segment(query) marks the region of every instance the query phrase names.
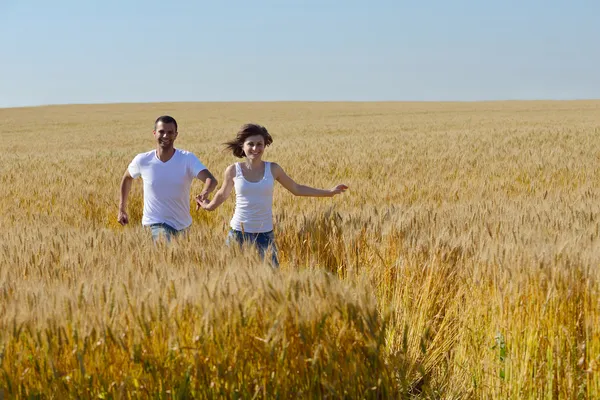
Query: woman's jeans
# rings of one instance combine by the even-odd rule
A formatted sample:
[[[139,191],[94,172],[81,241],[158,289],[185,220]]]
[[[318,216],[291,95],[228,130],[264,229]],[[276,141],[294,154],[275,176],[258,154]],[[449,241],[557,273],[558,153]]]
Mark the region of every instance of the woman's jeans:
[[[271,252],[271,261],[273,268],[278,268],[279,264],[277,256],[277,250],[273,231],[257,233],[242,232],[230,228],[226,242],[229,246],[232,240],[233,240],[240,244],[240,246],[244,243],[248,243],[254,245],[258,251],[260,257],[263,261],[267,252]]]

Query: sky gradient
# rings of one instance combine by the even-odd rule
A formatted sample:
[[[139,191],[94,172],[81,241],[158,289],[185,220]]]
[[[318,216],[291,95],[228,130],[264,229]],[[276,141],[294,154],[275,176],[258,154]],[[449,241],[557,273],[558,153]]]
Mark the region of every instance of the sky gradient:
[[[0,107],[52,104],[185,101],[275,101],[280,100],[347,101],[462,101],[530,99],[600,99],[600,1],[584,0],[426,1],[342,1],[324,0],[186,1],[124,0],[82,1],[0,0],[0,42],[5,53],[0,64]]]

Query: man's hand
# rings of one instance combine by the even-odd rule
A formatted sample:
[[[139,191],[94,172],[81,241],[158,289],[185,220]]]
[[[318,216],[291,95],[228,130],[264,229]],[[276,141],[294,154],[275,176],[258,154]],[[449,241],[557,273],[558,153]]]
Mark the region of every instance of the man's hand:
[[[208,211],[213,211],[209,209],[208,210],[208,206],[210,203],[211,202],[207,199],[200,199],[200,194],[198,197],[197,195],[195,199],[196,201],[196,210],[198,210],[201,208]]]
[[[125,226],[124,225],[128,224],[128,215],[126,211],[124,210],[119,210],[118,217],[118,221],[121,225]]]
[[[197,199],[201,201],[208,200],[209,192],[207,190],[203,190],[200,194],[196,196],[196,200]]]
[[[196,205],[196,211],[198,211],[202,205],[202,203],[206,203],[207,204],[209,203],[208,199],[208,195],[209,195],[208,191],[205,190],[195,197]]]
[[[133,177],[129,173],[127,169],[122,177],[120,196],[120,201],[118,205],[119,209],[117,221],[123,226],[129,223],[128,216],[126,211],[127,207],[127,200],[133,181]]]

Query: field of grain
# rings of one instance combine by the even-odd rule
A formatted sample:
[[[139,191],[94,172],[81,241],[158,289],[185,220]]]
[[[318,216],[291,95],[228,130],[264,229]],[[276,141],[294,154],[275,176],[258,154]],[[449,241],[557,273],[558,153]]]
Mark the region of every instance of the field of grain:
[[[493,399],[600,398],[600,101],[570,102],[410,103],[254,103],[93,105],[0,109],[0,398],[332,398],[478,398]],[[351,189],[335,198],[298,198],[277,186],[274,207],[281,270],[274,273],[251,253],[227,249],[223,243],[234,203],[234,196],[213,213],[192,210],[194,223],[189,235],[169,245],[153,246],[148,233],[140,226],[142,201],[141,180],[135,180],[129,203],[130,226],[122,227],[116,222],[120,178],[134,154],[153,149],[152,127],[156,116],[172,114],[180,124],[176,147],[194,151],[221,182],[225,167],[236,160],[221,149],[244,122],[263,123],[275,138],[264,159],[278,162],[297,182],[324,188],[345,182]],[[202,186],[197,181],[191,191],[197,194]]]

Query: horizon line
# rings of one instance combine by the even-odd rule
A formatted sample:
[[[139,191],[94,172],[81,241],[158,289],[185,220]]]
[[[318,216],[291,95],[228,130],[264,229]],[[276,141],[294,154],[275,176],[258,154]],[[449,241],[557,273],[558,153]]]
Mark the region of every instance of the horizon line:
[[[520,99],[499,99],[477,100],[197,100],[175,101],[127,101],[105,102],[84,102],[62,103],[54,103],[27,105],[0,106],[1,109],[37,108],[50,107],[73,106],[91,106],[114,105],[132,105],[143,104],[147,105],[158,104],[212,104],[216,103],[220,104],[285,103],[490,103],[513,102],[572,102],[595,101],[600,101],[600,97],[596,98],[547,99],[542,98]]]

